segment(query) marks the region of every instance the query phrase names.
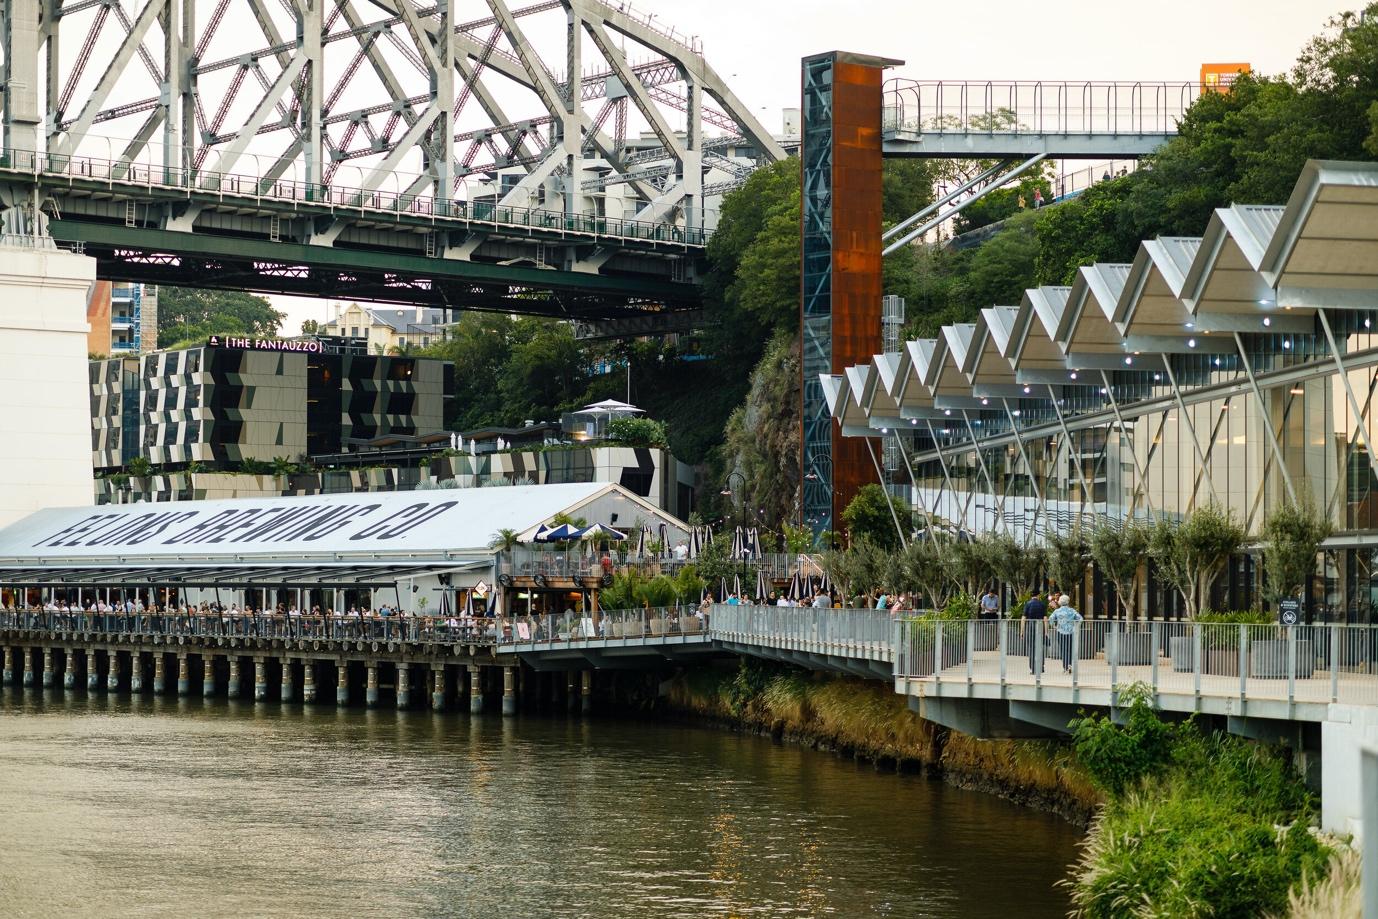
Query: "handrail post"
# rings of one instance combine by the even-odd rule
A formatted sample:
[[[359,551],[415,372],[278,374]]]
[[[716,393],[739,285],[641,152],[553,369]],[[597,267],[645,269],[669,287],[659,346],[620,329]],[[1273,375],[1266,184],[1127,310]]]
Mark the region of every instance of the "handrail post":
[[[1341,640],[1341,626],[1331,623],[1330,628],[1331,635],[1329,660],[1330,664],[1330,699],[1332,703],[1338,702],[1339,644]]]
[[[1286,627],[1287,655],[1287,700],[1289,708],[1294,704],[1295,696],[1296,660],[1296,650],[1295,627],[1290,625]]]
[[[1239,694],[1241,703],[1246,702],[1247,692],[1248,664],[1248,651],[1247,647],[1248,626],[1242,623],[1238,627],[1238,659],[1239,681]]]
[[[934,622],[934,669],[933,674],[935,683],[939,683],[941,679],[942,649],[942,633],[941,622]]]
[[[1118,620],[1112,620],[1110,624],[1110,634],[1113,638],[1114,654],[1110,656],[1110,690],[1113,701],[1115,689],[1118,683],[1118,670],[1119,660],[1124,654],[1124,637],[1119,628],[1120,624]]]
[[[999,677],[1003,695],[1003,689],[1007,676],[1007,637],[1009,620],[996,619],[998,632],[997,638],[998,643]]]
[[[974,678],[974,660],[975,630],[977,623],[973,620],[967,620],[967,627],[966,652],[966,673],[968,686],[972,685]]]
[[[1152,645],[1150,657],[1151,661],[1151,689],[1155,705],[1158,699],[1159,687],[1159,662],[1161,645],[1161,622],[1155,621],[1150,624],[1150,633]]]

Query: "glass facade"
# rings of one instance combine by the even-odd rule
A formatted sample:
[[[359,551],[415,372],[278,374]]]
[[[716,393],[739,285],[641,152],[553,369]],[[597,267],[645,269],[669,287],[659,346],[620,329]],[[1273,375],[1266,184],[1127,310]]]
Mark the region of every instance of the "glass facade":
[[[1371,622],[1378,599],[1378,511],[1373,498],[1378,481],[1368,444],[1378,435],[1374,404],[1378,389],[1378,337],[1370,331],[1378,312],[1329,312],[1346,371],[1341,375],[1322,335],[1241,335],[1262,399],[1256,397],[1239,354],[1144,355],[1145,370],[1082,373],[1079,383],[1053,387],[1058,400],[1032,398],[1043,386],[1031,387],[1030,397],[978,410],[929,410],[933,418],[912,418],[907,442],[913,479],[901,468],[894,483],[910,486],[917,514],[947,532],[973,534],[998,529],[1029,539],[1105,515],[1116,518],[1180,517],[1212,501],[1228,510],[1256,536],[1265,517],[1291,494],[1311,497],[1335,527],[1310,592],[1308,613],[1318,620]],[[1238,558],[1216,585],[1214,608],[1241,608],[1256,602],[1257,557]],[[1155,615],[1178,615],[1177,600],[1150,575],[1138,605]],[[1104,615],[1114,611],[1113,601],[1102,584],[1089,612]]]
[[[833,88],[834,60],[830,57],[806,60],[803,67],[802,202],[802,401],[803,405],[802,460],[802,512],[804,523],[818,533],[833,529],[832,424],[819,376],[832,373],[832,248]]]

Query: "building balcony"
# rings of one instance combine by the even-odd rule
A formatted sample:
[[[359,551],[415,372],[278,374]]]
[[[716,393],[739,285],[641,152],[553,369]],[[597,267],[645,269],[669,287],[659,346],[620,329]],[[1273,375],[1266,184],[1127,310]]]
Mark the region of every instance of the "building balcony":
[[[136,326],[137,320],[131,316],[120,316],[112,315],[110,320],[111,330],[131,330]]]

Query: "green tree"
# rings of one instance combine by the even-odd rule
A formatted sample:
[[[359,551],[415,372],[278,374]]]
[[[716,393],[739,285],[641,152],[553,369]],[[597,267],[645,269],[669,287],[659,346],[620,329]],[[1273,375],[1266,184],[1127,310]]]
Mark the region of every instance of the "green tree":
[[[744,480],[743,493],[732,500],[755,510],[767,526],[773,528],[794,517],[800,480],[798,439],[800,426],[800,377],[798,336],[782,330],[774,336],[750,379],[751,384],[744,403],[734,410],[725,427],[723,449],[725,468],[741,472]]]
[[[1007,533],[986,533],[975,545],[976,551],[983,557],[985,566],[998,579],[1013,589],[1018,597],[1034,593],[1039,588],[1039,578],[1046,564],[1046,551],[1040,546],[1027,546]]]
[[[1149,541],[1149,552],[1162,578],[1176,589],[1183,598],[1189,619],[1195,620],[1208,600],[1211,588],[1231,556],[1242,550],[1247,533],[1229,512],[1212,503],[1196,509],[1183,520],[1162,519],[1153,527]]]
[[[607,432],[609,439],[628,446],[639,447],[665,447],[668,441],[665,425],[659,421],[644,417],[621,417],[609,422]]]
[[[158,295],[158,335],[161,342],[174,343],[198,341],[214,334],[271,337],[277,334],[285,315],[275,310],[266,298],[242,292],[170,287],[160,287]]]
[[[1046,534],[1047,552],[1046,556],[1048,571],[1057,588],[1070,595],[1078,609],[1083,609],[1081,595],[1090,554],[1090,549],[1086,535],[1079,523],[1068,530],[1062,531],[1053,528]]]
[[[897,224],[928,206],[934,199],[934,164],[931,160],[912,158],[888,158],[883,160],[882,175],[882,222],[887,225]]]
[[[304,335],[315,335],[320,333],[320,325],[318,321],[313,319],[307,319],[302,322],[301,330]]]
[[[508,423],[516,424],[527,418],[537,419],[557,416],[560,410],[575,407],[586,387],[586,361],[568,323],[544,319],[522,318],[514,323],[510,352],[498,382]]]
[[[878,484],[873,483],[862,486],[844,510],[842,516],[850,540],[854,543],[861,538],[892,553],[901,547],[900,536],[896,529],[895,518],[899,520],[900,527],[907,533],[910,527],[906,525],[912,517],[912,510],[907,504],[891,496]]]
[[[1091,556],[1103,576],[1113,585],[1122,616],[1127,620],[1133,616],[1139,566],[1149,545],[1149,531],[1141,522],[1132,519],[1123,521],[1109,517],[1102,517],[1092,529],[1088,541]]]
[[[1266,577],[1266,593],[1270,601],[1297,596],[1305,586],[1308,578],[1315,573],[1317,557],[1323,540],[1330,535],[1333,528],[1331,522],[1323,517],[1311,497],[1307,496],[1297,503],[1286,503],[1274,510],[1264,521],[1260,535],[1263,541],[1263,565]]]

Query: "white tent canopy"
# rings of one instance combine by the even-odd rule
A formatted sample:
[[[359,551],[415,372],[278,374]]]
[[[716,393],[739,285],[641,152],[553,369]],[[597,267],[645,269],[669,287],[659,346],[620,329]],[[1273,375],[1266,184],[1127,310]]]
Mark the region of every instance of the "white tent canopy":
[[[414,492],[374,492],[295,497],[135,504],[44,509],[0,530],[0,566],[54,566],[94,563],[184,565],[199,563],[389,562],[444,564],[492,558],[489,542],[500,529],[512,529],[526,540],[555,515],[564,514],[622,529],[639,521],[662,525],[686,539],[689,527],[616,483],[575,483]]]

